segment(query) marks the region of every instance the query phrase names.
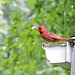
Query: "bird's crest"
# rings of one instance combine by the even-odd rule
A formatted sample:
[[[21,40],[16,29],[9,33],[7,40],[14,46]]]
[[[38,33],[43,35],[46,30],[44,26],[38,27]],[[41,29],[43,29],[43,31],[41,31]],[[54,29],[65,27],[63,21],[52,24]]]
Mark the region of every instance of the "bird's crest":
[[[39,28],[46,28],[44,27],[46,26],[43,25],[39,26]]]

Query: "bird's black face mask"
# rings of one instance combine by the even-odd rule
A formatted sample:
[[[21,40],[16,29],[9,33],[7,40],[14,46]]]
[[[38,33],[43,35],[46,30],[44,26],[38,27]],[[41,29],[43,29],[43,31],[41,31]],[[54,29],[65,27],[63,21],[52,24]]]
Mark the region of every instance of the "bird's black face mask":
[[[42,28],[39,28],[40,35],[41,34],[43,34],[43,32],[41,32]]]

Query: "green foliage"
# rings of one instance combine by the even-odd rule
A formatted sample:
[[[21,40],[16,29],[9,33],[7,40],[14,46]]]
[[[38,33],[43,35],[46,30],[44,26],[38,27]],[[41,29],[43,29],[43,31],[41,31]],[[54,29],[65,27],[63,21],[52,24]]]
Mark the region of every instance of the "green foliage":
[[[1,50],[0,55],[1,59],[0,60],[0,70],[2,70],[4,74],[5,73],[6,73],[10,75],[68,75],[70,74],[69,71],[63,69],[59,67],[55,67],[48,62],[45,56],[45,52],[42,48],[42,45],[45,41],[41,39],[39,32],[35,32],[37,31],[34,29],[43,24],[47,27],[46,28],[55,33],[59,36],[61,37],[68,38],[71,36],[69,35],[74,35],[75,33],[75,21],[74,23],[75,15],[75,8],[71,7],[74,6],[75,6],[73,2],[70,0],[36,0],[18,0],[10,1],[12,0],[6,1],[8,0],[4,0],[2,1],[4,6],[3,12],[4,10],[4,15],[3,15],[5,19],[6,19],[9,26],[8,32],[7,36],[4,41],[4,44],[6,48],[5,50]],[[5,56],[5,58],[2,56],[6,55],[3,53],[5,53],[9,54]],[[2,71],[1,74],[2,75]]]

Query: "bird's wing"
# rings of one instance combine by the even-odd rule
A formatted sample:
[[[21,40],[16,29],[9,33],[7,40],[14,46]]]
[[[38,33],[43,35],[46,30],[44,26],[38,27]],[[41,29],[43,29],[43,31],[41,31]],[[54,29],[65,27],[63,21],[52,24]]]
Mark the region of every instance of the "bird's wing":
[[[51,37],[59,37],[60,39],[60,37],[53,33],[48,30],[46,30],[46,34]]]
[[[62,38],[58,37],[54,37],[50,36],[47,34],[46,33],[45,38],[46,38],[50,41],[53,42],[57,42],[62,40]]]

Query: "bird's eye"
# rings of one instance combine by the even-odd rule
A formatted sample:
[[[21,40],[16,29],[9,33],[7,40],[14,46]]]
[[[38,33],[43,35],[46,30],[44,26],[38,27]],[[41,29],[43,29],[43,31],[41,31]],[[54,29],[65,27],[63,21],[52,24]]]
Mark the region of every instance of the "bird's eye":
[[[42,28],[39,28],[40,31]]]

